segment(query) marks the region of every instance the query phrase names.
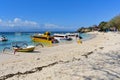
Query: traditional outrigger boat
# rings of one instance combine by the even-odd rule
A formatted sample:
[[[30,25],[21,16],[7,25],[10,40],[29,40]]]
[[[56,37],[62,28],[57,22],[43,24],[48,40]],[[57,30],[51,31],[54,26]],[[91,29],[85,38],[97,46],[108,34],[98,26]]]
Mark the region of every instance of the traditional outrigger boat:
[[[52,45],[54,43],[58,43],[58,39],[57,41],[53,36],[51,36],[49,32],[45,32],[44,34],[36,34],[32,36],[31,35],[32,41],[37,42],[44,43],[42,44],[48,45]]]
[[[33,52],[35,48],[35,46],[29,46],[22,48],[14,47],[14,51],[15,50],[18,52]]]
[[[15,52],[30,52],[34,51],[35,47],[36,46],[30,45],[29,46],[26,42],[20,41],[16,41],[18,42],[12,42],[11,47],[6,47],[3,49],[3,53],[14,53],[15,55]]]
[[[13,42],[12,45],[13,49],[17,51],[18,52],[30,52],[34,51],[35,47],[36,46],[28,45],[27,43],[23,42]]]

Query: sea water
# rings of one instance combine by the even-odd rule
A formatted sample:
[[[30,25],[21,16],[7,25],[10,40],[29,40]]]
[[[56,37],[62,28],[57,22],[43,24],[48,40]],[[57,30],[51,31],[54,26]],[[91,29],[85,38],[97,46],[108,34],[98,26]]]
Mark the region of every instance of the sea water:
[[[36,33],[18,33],[12,32],[8,32],[6,33],[0,33],[0,37],[1,35],[5,35],[7,37],[8,41],[2,42],[0,40],[0,52],[2,52],[2,50],[6,47],[12,47],[11,43],[12,45],[12,43],[17,41],[21,41],[25,42],[30,45],[34,45],[34,44],[31,39],[31,36],[35,34]],[[91,38],[91,35],[87,34],[80,34],[80,35],[83,39],[84,40]],[[55,32],[51,33],[54,34],[54,33]],[[58,32],[61,33],[63,32]],[[64,33],[65,33],[65,32],[64,31]]]
[[[12,43],[17,41],[21,41],[25,42],[29,44],[33,43],[32,42],[30,36],[34,33],[0,33],[0,35],[2,35],[7,36],[5,37],[9,40],[7,41],[5,41],[1,42],[0,40],[0,52],[6,47],[12,47]]]

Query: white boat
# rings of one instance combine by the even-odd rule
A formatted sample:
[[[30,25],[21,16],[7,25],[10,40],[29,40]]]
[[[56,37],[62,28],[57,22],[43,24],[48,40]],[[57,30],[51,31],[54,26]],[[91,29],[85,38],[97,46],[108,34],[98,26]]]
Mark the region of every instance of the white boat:
[[[55,34],[57,33],[53,34],[54,38],[58,40],[58,41],[62,40],[71,41],[73,39],[65,34]]]
[[[7,41],[8,40],[3,34],[0,38],[0,41]]]
[[[71,36],[75,36],[80,34],[78,33],[66,33],[66,35]]]
[[[76,38],[81,39],[82,39],[82,38],[79,33],[67,33],[65,34],[73,39],[78,39]]]

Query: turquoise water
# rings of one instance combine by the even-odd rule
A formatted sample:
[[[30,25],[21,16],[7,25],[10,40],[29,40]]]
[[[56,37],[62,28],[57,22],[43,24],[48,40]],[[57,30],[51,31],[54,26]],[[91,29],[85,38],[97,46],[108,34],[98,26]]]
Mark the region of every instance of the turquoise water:
[[[95,37],[95,35],[93,35],[84,33],[79,35],[82,37],[84,38],[82,40],[84,41]]]
[[[31,40],[30,36],[34,34],[35,33],[0,33],[0,35],[5,35],[8,39],[8,41],[4,42],[0,42],[0,52],[6,47],[11,47],[11,43],[17,41],[23,41],[28,43],[29,44],[34,45],[34,44]],[[89,39],[91,36],[92,35],[86,34],[80,34],[83,38],[83,40]]]
[[[27,44],[32,44],[32,42],[30,36],[34,33],[0,33],[0,35],[5,35],[8,39],[8,41],[4,42],[0,42],[0,51],[4,50],[2,49],[6,47],[11,47],[11,43],[17,41],[23,41],[29,43]]]

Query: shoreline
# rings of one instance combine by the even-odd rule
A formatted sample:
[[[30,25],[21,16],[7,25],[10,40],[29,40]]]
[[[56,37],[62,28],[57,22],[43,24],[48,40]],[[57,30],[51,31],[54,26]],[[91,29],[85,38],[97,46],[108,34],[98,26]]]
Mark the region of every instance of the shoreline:
[[[110,32],[108,33],[90,32],[90,34],[96,35],[95,37],[89,40],[85,41],[81,44],[74,43],[49,47],[42,48],[38,50],[34,50],[36,51],[33,53],[18,53],[15,55],[8,55],[9,60],[0,60],[0,68],[1,66],[0,73],[0,79],[14,80],[18,79],[22,80],[20,79],[30,80],[30,79],[34,80],[38,79],[39,80],[71,80],[69,79],[75,80],[96,79],[94,80],[103,79],[107,80],[112,79],[119,80],[120,78],[119,69],[118,71],[119,65],[119,54],[120,56],[119,49],[120,51],[119,46],[120,42],[119,40],[120,38],[118,33],[114,33]],[[7,76],[10,75],[11,73],[11,76]]]
[[[85,34],[89,34],[91,36],[89,38],[85,39],[82,40],[85,41],[95,38],[97,34],[95,34],[97,33],[93,34],[90,32]]]
[[[57,46],[65,44],[70,44],[76,42],[78,42],[74,39],[71,41],[61,41],[60,43],[52,44],[56,46],[57,44]],[[96,34],[94,34],[84,33],[89,35],[87,39],[86,36],[84,40],[84,38],[80,40],[84,41],[89,40],[95,37]],[[0,54],[4,53],[2,52],[5,47],[2,49],[1,47],[0,52]],[[31,43],[32,43],[32,42],[31,41]],[[9,42],[9,44],[10,44],[10,43]]]

